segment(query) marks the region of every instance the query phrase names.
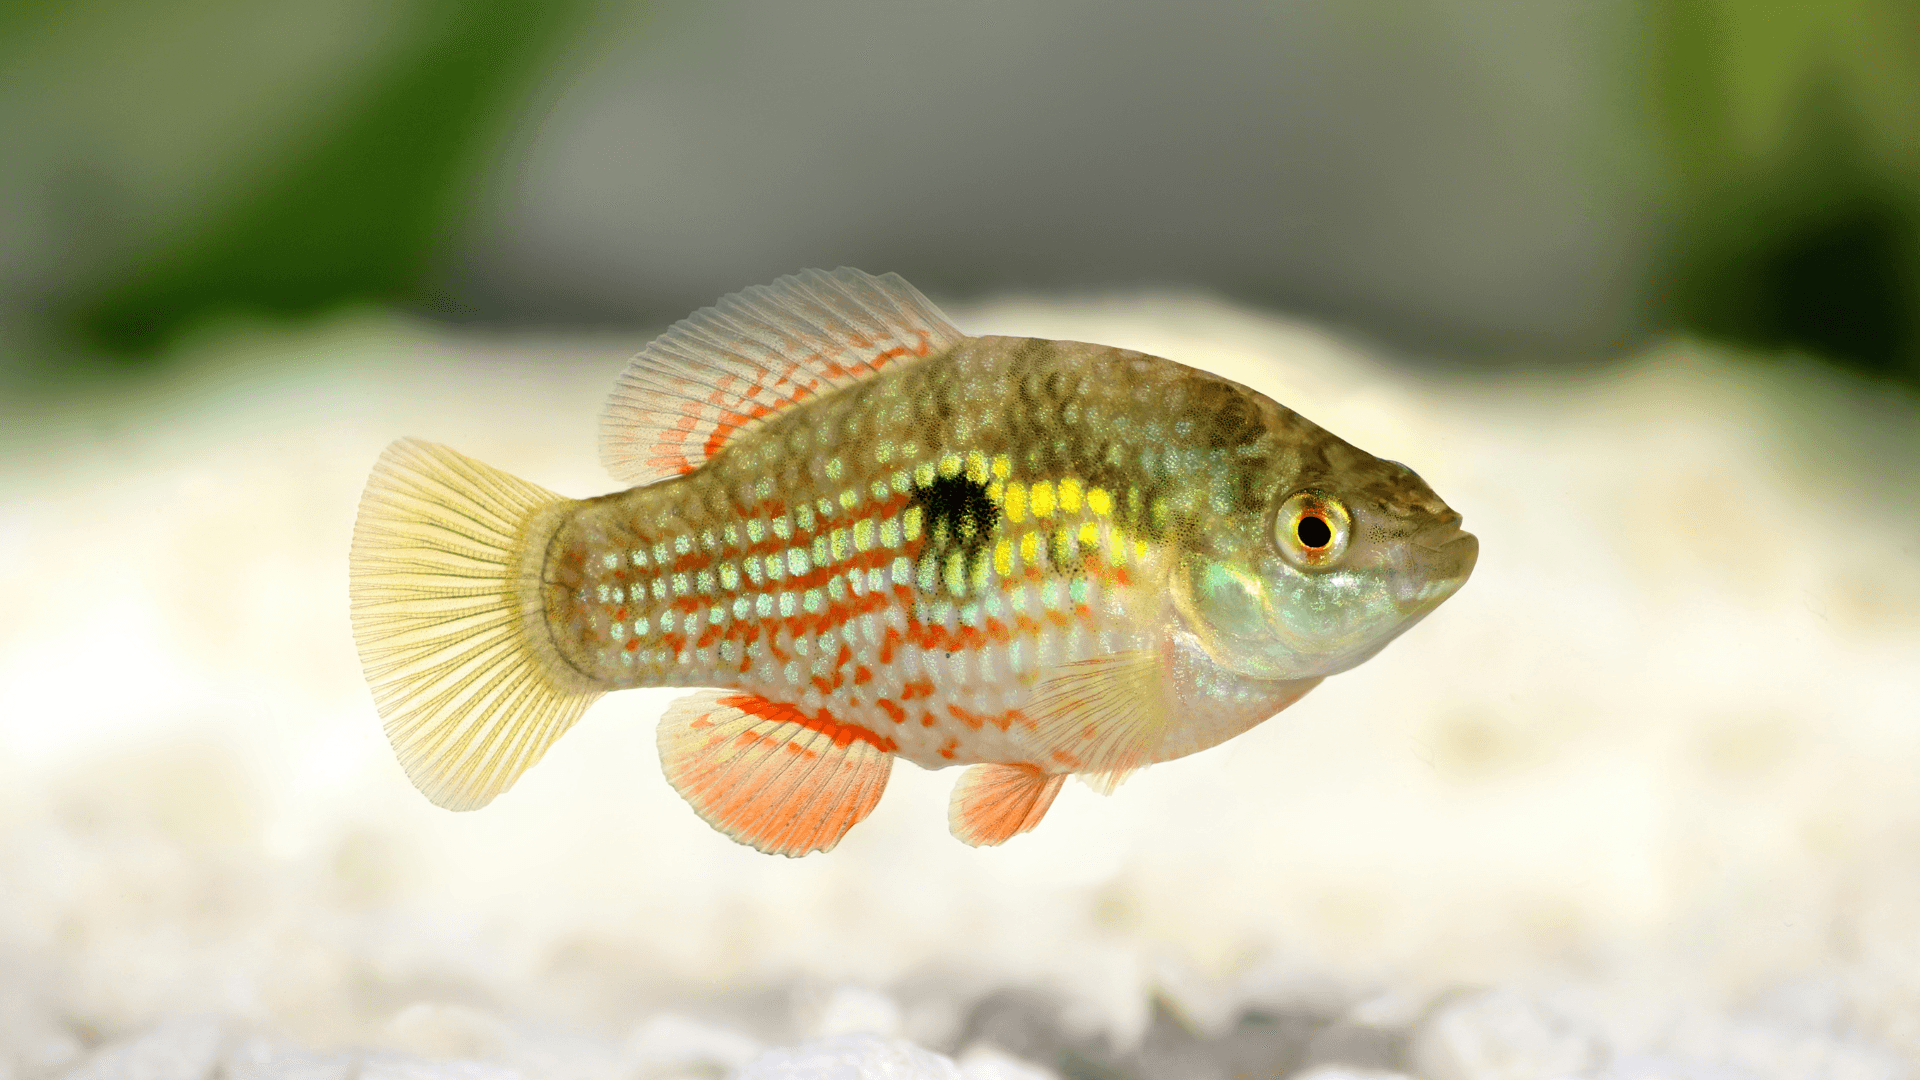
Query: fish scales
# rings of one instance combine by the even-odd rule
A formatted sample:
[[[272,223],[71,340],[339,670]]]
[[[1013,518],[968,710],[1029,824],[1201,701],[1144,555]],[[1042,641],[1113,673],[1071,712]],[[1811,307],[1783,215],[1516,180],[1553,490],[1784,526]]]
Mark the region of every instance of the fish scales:
[[[968,843],[997,843],[1036,825],[1069,772],[1108,790],[1130,771],[1212,746],[1282,710],[1327,675],[1361,662],[1459,588],[1478,552],[1456,515],[1406,467],[1371,457],[1245,386],[1135,351],[1084,343],[962,335],[902,280],[813,272],[740,294],[677,325],[631,364],[604,418],[603,456],[634,488],[586,500],[565,500],[439,447],[402,440],[377,467],[357,525],[353,569],[356,636],[395,748],[420,787],[444,806],[479,806],[510,784],[602,692],[640,686],[712,687],[673,703],[659,729],[663,767],[696,812],[734,839],[786,855],[828,849],[877,802],[894,756],[931,768],[971,764],[949,810],[952,831]]]
[[[1259,424],[1210,425],[1218,395],[1182,389],[1192,374],[1171,372],[1123,349],[1029,339],[983,338],[958,345],[942,363],[903,369],[794,409],[729,446],[697,473],[597,499],[579,508],[555,536],[547,569],[547,609],[562,655],[583,674],[607,687],[732,685],[875,731],[898,754],[921,763],[1028,760],[1035,751],[1006,737],[1041,670],[1094,655],[1141,648],[1159,607],[1152,581],[1169,531],[1183,529],[1203,538],[1206,507],[1169,506],[1169,479],[1184,466],[1220,476],[1223,489],[1251,456],[1272,453],[1272,439]]]

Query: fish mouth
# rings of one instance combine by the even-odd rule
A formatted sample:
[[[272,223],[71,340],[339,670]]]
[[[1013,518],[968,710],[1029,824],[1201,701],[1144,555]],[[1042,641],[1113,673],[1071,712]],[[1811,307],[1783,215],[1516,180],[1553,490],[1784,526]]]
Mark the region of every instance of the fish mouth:
[[[1470,553],[1477,553],[1478,543],[1476,536],[1455,526],[1443,536],[1432,538],[1423,538],[1418,542],[1418,546],[1432,553],[1443,555],[1458,556]]]
[[[1453,514],[1413,538],[1411,546],[1417,551],[1416,564],[1420,566],[1420,585],[1401,601],[1405,610],[1422,615],[1449,597],[1463,585],[1477,564],[1479,545],[1475,535],[1460,528],[1460,515]]]

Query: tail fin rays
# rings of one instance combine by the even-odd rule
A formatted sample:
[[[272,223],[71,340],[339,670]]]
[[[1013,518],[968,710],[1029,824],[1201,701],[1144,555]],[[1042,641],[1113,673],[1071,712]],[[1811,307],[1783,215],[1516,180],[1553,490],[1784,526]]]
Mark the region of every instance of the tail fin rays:
[[[450,810],[477,809],[504,792],[601,694],[566,668],[547,637],[539,574],[546,547],[567,499],[436,444],[404,438],[390,445],[376,464],[361,502],[350,557],[350,590],[353,630],[364,670],[391,743],[409,777],[431,801]]]

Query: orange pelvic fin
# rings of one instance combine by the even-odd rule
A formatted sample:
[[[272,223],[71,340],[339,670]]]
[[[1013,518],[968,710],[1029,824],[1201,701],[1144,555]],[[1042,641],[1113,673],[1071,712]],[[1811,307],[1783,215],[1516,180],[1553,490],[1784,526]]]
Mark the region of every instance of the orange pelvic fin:
[[[1066,773],[1046,773],[1033,766],[1022,764],[978,764],[967,769],[953,791],[949,807],[949,826],[953,836],[972,846],[995,846],[1018,834],[1033,829],[1046,814],[1065,779]]]
[[[796,857],[833,848],[851,827],[870,813],[884,790],[892,765],[892,742],[861,727],[837,723],[824,712],[810,717],[793,707],[738,691],[706,690],[678,699],[668,707],[658,727],[658,744],[666,778],[703,820],[732,839],[767,853]]]

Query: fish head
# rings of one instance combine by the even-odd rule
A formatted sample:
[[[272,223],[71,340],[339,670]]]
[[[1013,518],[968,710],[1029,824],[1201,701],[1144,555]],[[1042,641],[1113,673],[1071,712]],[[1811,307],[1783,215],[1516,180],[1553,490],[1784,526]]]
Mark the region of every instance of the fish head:
[[[1296,679],[1328,676],[1365,661],[1455,593],[1469,576],[1478,558],[1478,539],[1461,528],[1462,516],[1446,505],[1418,475],[1402,464],[1374,457],[1328,435],[1311,453],[1277,453],[1254,488],[1267,492],[1262,505],[1216,524],[1208,543],[1190,546],[1173,578],[1174,605],[1185,628],[1218,666],[1253,679]]]

